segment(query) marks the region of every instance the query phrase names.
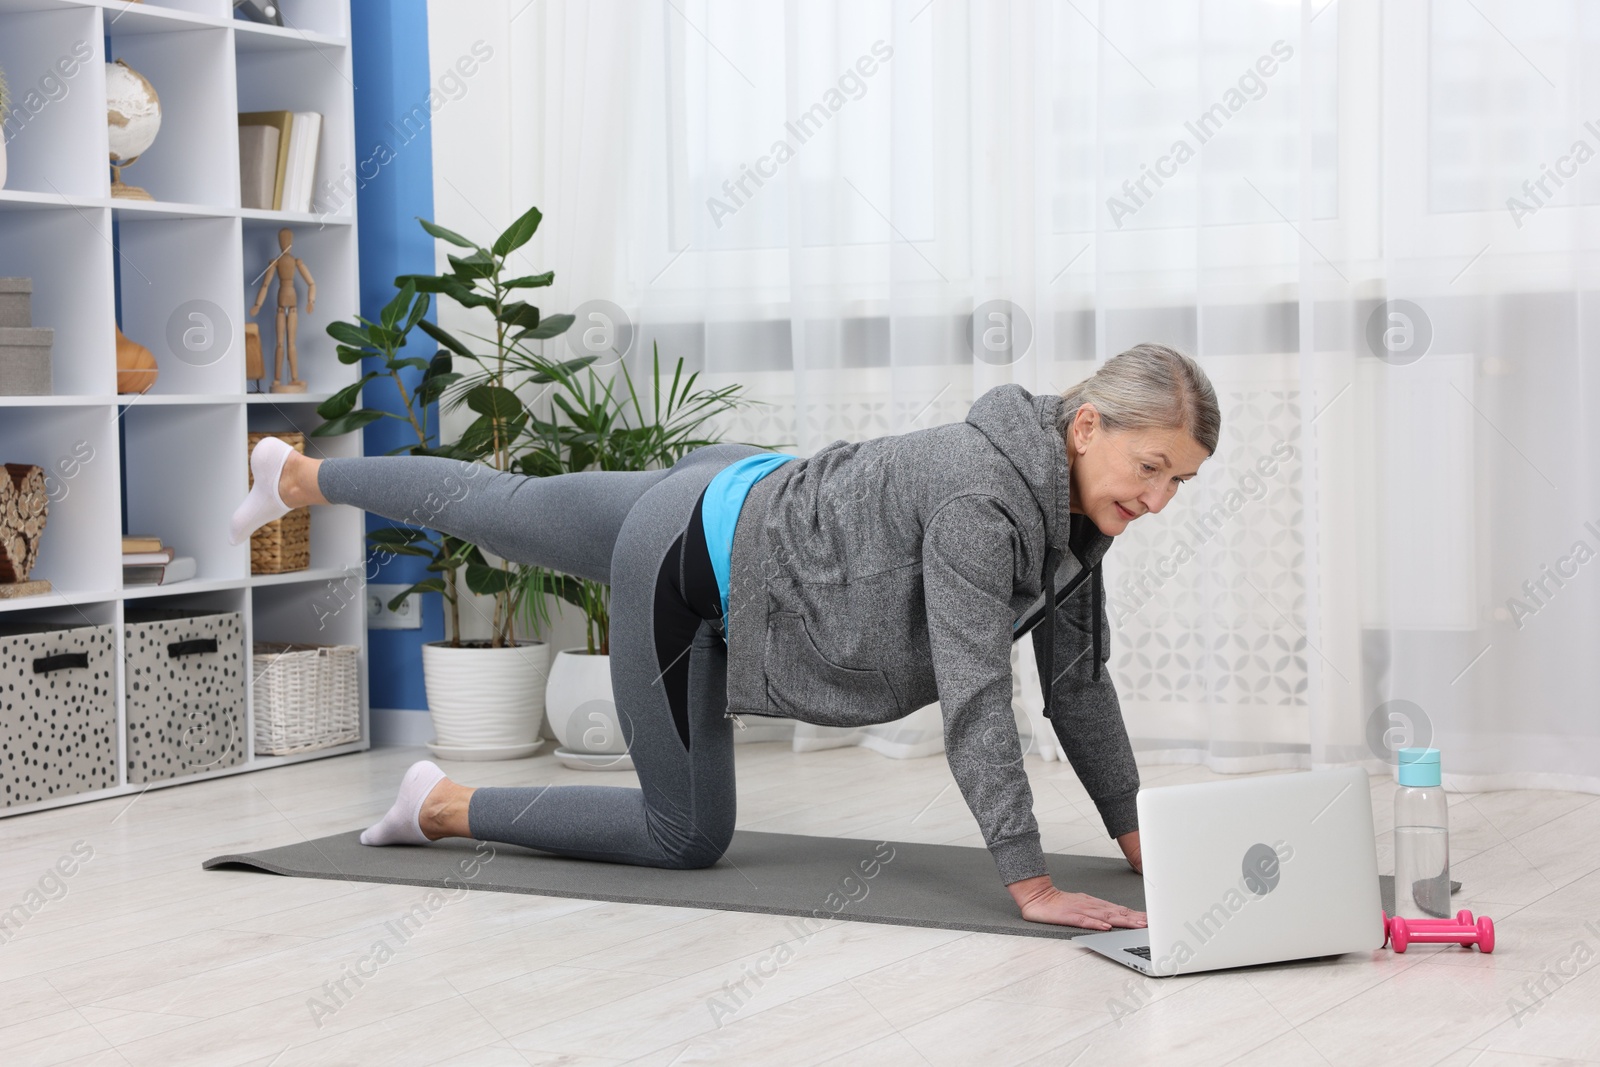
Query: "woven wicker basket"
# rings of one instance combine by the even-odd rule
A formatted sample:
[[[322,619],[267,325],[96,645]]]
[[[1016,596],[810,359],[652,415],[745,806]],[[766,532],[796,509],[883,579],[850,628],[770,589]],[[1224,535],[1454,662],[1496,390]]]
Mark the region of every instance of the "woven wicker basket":
[[[309,534],[310,516],[309,506],[291,510],[283,516],[258,528],[251,536],[251,573],[256,574],[272,574],[308,569],[310,560]],[[305,454],[304,435],[297,431],[253,432],[248,434],[247,456],[252,453],[257,443],[264,437],[275,437],[288,443],[298,452]],[[253,471],[248,478],[253,488]]]
[[[356,646],[255,642],[252,651],[254,683],[254,743],[256,755],[288,755],[321,749],[357,740],[360,735],[360,703],[357,674],[359,650]]]

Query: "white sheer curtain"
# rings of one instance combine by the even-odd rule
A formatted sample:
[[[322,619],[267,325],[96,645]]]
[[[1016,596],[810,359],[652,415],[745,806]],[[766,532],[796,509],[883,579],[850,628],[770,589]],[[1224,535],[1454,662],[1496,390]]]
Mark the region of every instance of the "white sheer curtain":
[[[1237,770],[1369,762],[1399,741],[1441,746],[1449,785],[1469,789],[1546,785],[1600,792],[1599,668],[1600,510],[1595,501],[1597,445],[1582,416],[1596,408],[1593,274],[1600,187],[1600,95],[1579,62],[1600,29],[1578,4],[1257,2],[826,2],[432,0],[430,17],[436,73],[479,37],[493,43],[504,69],[434,121],[439,218],[474,212],[501,221],[531,202],[547,215],[531,257],[558,272],[550,309],[609,299],[637,326],[630,366],[684,356],[710,383],[741,382],[769,405],[730,424],[729,435],[805,454],[837,438],[865,438],[961,419],[975,396],[1001,381],[1057,392],[1133,342],[1164,341],[1196,355],[1216,383],[1225,413],[1221,448],[1164,513],[1136,522],[1107,555],[1114,673],[1135,748],[1151,757]],[[864,733],[801,726],[796,748],[863,742],[894,756],[940,751],[937,708]],[[1038,689],[1028,660],[1018,663],[1020,728],[1032,732]]]

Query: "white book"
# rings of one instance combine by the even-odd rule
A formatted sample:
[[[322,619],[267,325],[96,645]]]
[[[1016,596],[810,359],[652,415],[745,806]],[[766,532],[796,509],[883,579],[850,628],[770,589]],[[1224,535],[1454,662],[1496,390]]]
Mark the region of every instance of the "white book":
[[[272,209],[280,132],[276,127],[265,125],[243,125],[239,127],[240,150],[241,206],[248,209]]]
[[[322,117],[318,112],[294,112],[290,132],[290,147],[286,163],[285,186],[281,210],[310,213]]]
[[[170,545],[160,550],[143,552],[123,552],[123,564],[166,564],[175,558],[175,551]]]

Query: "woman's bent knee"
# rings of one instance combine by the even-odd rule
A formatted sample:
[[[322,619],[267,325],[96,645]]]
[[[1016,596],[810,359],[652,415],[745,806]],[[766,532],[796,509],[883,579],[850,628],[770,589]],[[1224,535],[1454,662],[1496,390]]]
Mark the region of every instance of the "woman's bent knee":
[[[674,869],[700,869],[713,866],[722,858],[731,840],[731,833],[726,840],[718,840],[702,837],[695,840],[668,843],[664,850],[666,854],[664,866]]]

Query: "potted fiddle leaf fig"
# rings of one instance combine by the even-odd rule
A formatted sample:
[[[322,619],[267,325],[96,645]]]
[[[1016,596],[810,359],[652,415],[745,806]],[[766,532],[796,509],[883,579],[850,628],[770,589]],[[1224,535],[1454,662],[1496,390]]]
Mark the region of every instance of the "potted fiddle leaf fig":
[[[376,357],[383,362],[317,408],[326,421],[312,436],[347,434],[385,417],[407,422],[418,439],[391,452],[444,457],[479,463],[498,471],[516,469],[516,443],[534,416],[515,391],[522,385],[551,383],[551,370],[573,371],[592,359],[547,363],[531,345],[559,336],[573,322],[570,315],[545,316],[519,296],[519,291],[551,285],[554,272],[508,278],[507,259],[534,236],[542,215],[531,207],[486,247],[430,221],[417,220],[428,234],[469,253],[447,255],[450,270],[437,275],[405,275],[394,279],[398,291],[376,321],[336,322],[327,327],[342,362],[353,363]],[[490,562],[475,544],[427,529],[427,505],[419,500],[419,512],[409,524],[376,531],[368,537],[381,551],[426,557],[431,576],[409,587],[390,602],[394,606],[412,592],[441,592],[450,622],[446,639],[423,645],[424,682],[436,738],[431,747],[438,756],[459,759],[519,758],[537,751],[550,649],[538,636],[549,618],[543,594],[545,571],[509,561]],[[487,334],[463,334],[471,345],[424,319],[434,294],[488,313],[493,329]],[[489,640],[463,641],[460,635],[460,571],[469,592],[494,598]],[[479,415],[456,440],[443,443],[427,418],[427,407],[436,401],[446,412],[464,404]],[[393,380],[405,413],[357,407],[364,385],[382,376]],[[402,355],[408,337],[419,327],[436,344],[430,357]],[[422,370],[421,382],[408,392],[402,370]],[[470,374],[457,370],[458,359],[473,367]]]

